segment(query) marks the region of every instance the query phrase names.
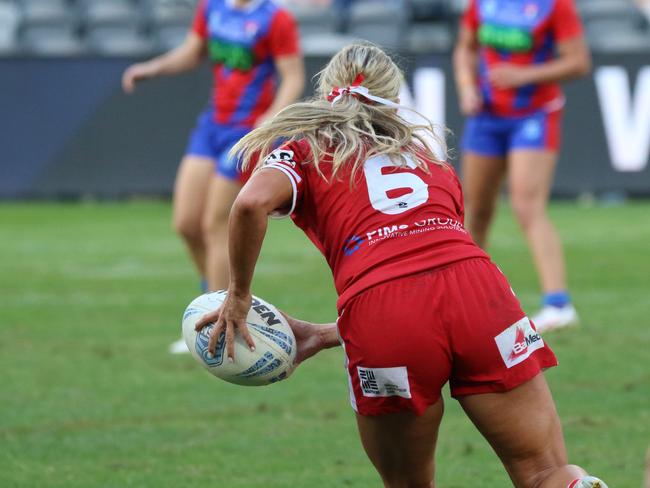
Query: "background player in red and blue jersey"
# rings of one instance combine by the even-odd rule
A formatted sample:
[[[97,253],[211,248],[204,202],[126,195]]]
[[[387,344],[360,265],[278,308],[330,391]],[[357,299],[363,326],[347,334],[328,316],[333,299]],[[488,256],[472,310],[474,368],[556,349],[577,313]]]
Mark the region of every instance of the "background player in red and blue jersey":
[[[235,160],[228,157],[228,151],[243,135],[300,97],[304,88],[304,69],[297,26],[291,14],[270,0],[200,0],[191,29],[182,45],[167,53],[144,63],[135,64],[125,71],[123,81],[124,90],[131,93],[139,81],[157,76],[172,75],[195,69],[207,56],[213,65],[214,84],[209,105],[199,118],[178,171],[174,189],[174,226],[186,243],[201,276],[205,278],[209,289],[223,289],[228,283],[227,238],[227,224],[230,208],[247,176],[240,171]],[[185,351],[184,341],[172,344],[172,351]]]
[[[590,69],[590,57],[573,0],[471,0],[462,20],[454,58],[454,66],[461,110],[468,116],[462,143],[463,158],[462,167],[468,219],[468,228],[476,242],[484,248],[502,180],[507,173],[512,209],[529,243],[543,291],[542,309],[533,319],[540,331],[575,324],[578,318],[567,291],[565,265],[560,239],[546,212],[560,141],[560,124],[564,99],[559,82],[587,74]]]

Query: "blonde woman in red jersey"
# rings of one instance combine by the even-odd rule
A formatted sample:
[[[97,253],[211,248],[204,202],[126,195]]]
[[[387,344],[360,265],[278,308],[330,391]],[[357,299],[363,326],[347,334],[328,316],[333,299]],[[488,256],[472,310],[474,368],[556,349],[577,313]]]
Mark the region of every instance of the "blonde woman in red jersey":
[[[205,316],[197,325],[197,331],[213,322],[209,350],[214,354],[217,338],[225,333],[227,357],[234,361],[233,335],[240,332],[251,348],[255,347],[244,320],[251,305],[251,283],[270,215],[290,216],[324,255],[331,268],[339,295],[337,323],[319,325],[290,319],[298,344],[298,363],[324,349],[342,344],[346,356],[351,398],[363,446],[387,487],[434,487],[434,448],[443,410],[441,389],[449,380],[451,392],[500,457],[515,486],[535,488],[607,488],[603,482],[568,462],[560,423],[542,370],[556,365],[555,356],[526,317],[505,278],[463,228],[463,205],[460,185],[452,167],[437,159],[425,141],[434,136],[431,124],[411,125],[398,115],[398,93],[403,74],[385,53],[373,45],[356,44],[339,51],[320,75],[318,98],[291,106],[245,137],[233,148],[247,164],[256,164],[256,154],[267,153],[278,137],[288,141],[261,163],[232,206],[229,235],[231,273],[228,297],[220,309]]]

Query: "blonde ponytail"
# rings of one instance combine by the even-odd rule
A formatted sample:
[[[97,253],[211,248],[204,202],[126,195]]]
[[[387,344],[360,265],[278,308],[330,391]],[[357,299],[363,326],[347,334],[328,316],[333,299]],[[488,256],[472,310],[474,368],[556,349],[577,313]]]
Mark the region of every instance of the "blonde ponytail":
[[[262,165],[264,156],[271,152],[278,139],[288,142],[303,139],[309,144],[313,160],[309,161],[321,174],[320,163],[326,158],[332,158],[332,177],[345,165],[350,165],[353,176],[369,157],[383,155],[390,157],[396,164],[406,164],[406,157],[428,172],[427,161],[441,164],[430,145],[430,141],[442,148],[445,144],[436,134],[434,127],[424,116],[419,115],[420,123],[408,122],[398,114],[395,108],[350,94],[339,97],[334,104],[327,101],[327,96],[333,88],[349,86],[362,73],[364,87],[374,96],[397,102],[403,78],[402,73],[392,60],[377,46],[367,43],[349,45],[335,55],[318,77],[318,88],[316,97],[308,101],[294,104],[286,108],[264,124],[243,137],[231,150],[231,154],[240,159],[244,169],[253,164]]]

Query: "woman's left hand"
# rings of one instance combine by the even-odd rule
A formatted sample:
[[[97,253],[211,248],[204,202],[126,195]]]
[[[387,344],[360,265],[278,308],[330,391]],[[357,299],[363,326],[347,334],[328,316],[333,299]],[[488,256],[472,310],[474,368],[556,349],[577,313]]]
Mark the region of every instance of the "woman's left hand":
[[[199,331],[211,323],[215,324],[210,333],[208,347],[208,351],[213,357],[216,352],[216,345],[221,333],[225,331],[226,353],[229,361],[234,362],[235,357],[234,353],[235,337],[236,330],[240,332],[248,346],[253,352],[256,348],[247,326],[246,319],[252,303],[252,297],[250,293],[244,294],[239,294],[233,293],[229,290],[225,300],[221,306],[216,310],[205,315],[196,323],[195,330]]]
[[[517,88],[531,83],[528,73],[527,67],[508,63],[501,63],[488,70],[488,78],[491,84],[497,88],[505,89],[508,88]]]

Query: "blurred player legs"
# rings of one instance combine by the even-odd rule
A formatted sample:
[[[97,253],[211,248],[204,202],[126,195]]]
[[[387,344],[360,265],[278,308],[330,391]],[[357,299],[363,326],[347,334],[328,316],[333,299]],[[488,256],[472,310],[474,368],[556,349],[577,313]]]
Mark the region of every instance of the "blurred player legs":
[[[564,257],[559,236],[547,214],[547,207],[557,156],[555,151],[518,148],[511,151],[506,157],[480,154],[469,150],[464,153],[462,167],[468,224],[469,231],[479,246],[486,248],[489,227],[495,210],[501,183],[507,171],[511,205],[518,223],[528,242],[538,274],[544,298],[542,310],[531,318],[538,330],[543,331],[577,324],[578,316],[568,297]]]
[[[228,221],[231,208],[241,188],[242,184],[238,181],[229,179],[217,174],[211,178],[203,221],[201,226],[206,249],[205,275],[208,285],[208,290],[213,291],[227,288],[229,280],[228,263]]]
[[[467,228],[475,241],[481,248],[486,249],[488,234],[495,210],[502,181],[506,172],[506,161],[504,157],[484,155],[469,151],[463,153],[462,164],[463,187],[467,220]]]
[[[509,155],[509,172],[508,176],[510,193],[509,197],[513,213],[523,233],[528,241],[539,276],[542,290],[546,293],[566,289],[566,283],[563,254],[559,237],[547,214],[547,203],[549,198],[557,156],[555,152],[545,151],[515,149]]]
[[[124,73],[122,81],[124,90],[131,94],[139,82],[156,77],[174,75],[196,69],[206,57],[211,61],[214,80],[209,106],[200,114],[190,138],[185,157],[178,173],[174,191],[174,227],[183,239],[202,278],[201,290],[224,288],[227,282],[227,251],[226,247],[228,213],[235,197],[246,177],[227,155],[230,148],[259,122],[274,115],[300,96],[304,87],[304,67],[300,50],[297,24],[291,14],[270,0],[234,0],[230,2],[199,2],[188,34],[181,45],[148,61],[132,65]],[[171,344],[170,352],[188,352],[182,340]]]
[[[207,282],[207,288],[201,291],[217,290],[226,288],[228,283],[227,227],[230,208],[241,188],[241,182],[227,178],[215,173],[215,162],[210,158],[188,154],[183,160],[179,169],[174,189],[173,206],[173,222],[174,228],[184,241],[201,277]],[[189,352],[182,338],[170,344],[169,351],[176,354]]]
[[[560,239],[546,212],[560,141],[560,130],[564,97],[559,83],[588,74],[591,68],[590,55],[580,19],[573,0],[510,2],[506,0],[470,0],[462,19],[454,53],[454,70],[461,111],[468,117],[463,138],[463,152],[468,154],[464,161],[464,178],[468,182],[470,227],[478,244],[484,246],[498,188],[494,185],[499,179],[499,168],[494,161],[498,158],[506,158],[509,175],[508,179],[512,208],[531,249],[543,293],[541,312],[532,318],[540,331],[577,324],[577,316],[566,288],[564,260]],[[476,217],[479,223],[471,222]]]
[[[181,237],[185,243],[198,271],[202,277],[206,277],[206,251],[204,237],[202,230],[202,221],[214,168],[214,161],[207,157],[192,155],[187,155],[182,161],[176,176],[173,195],[173,228]]]
[[[204,237],[202,230],[202,222],[214,169],[214,161],[207,157],[192,155],[186,155],[182,161],[175,180],[173,196],[173,227],[185,243],[199,273],[201,277],[205,277],[206,263],[206,249]],[[189,352],[182,338],[170,344],[169,349],[170,353],[179,354]]]
[[[532,319],[540,332],[556,328],[577,325],[578,317],[568,295],[564,255],[560,238],[554,226],[548,217],[547,208],[557,160],[557,152],[549,150],[515,149],[509,154],[509,174],[510,202],[516,218],[528,242],[538,274],[543,295],[543,307]]]

